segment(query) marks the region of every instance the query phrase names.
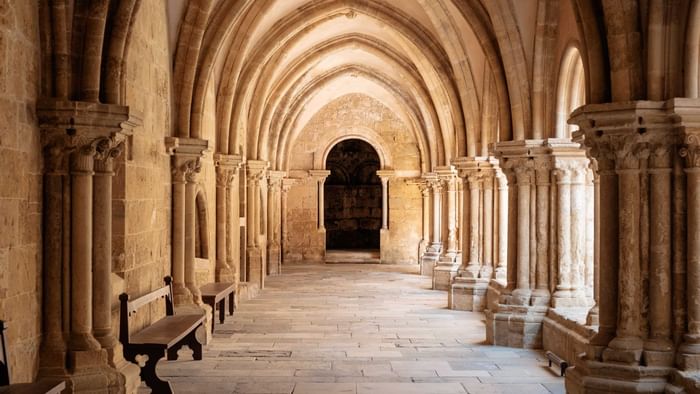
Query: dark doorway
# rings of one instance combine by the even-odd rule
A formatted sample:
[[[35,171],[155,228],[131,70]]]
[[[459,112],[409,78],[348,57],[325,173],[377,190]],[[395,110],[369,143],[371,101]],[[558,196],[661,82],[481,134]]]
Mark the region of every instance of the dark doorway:
[[[326,249],[380,249],[380,232],[382,217],[382,189],[381,182],[375,171],[380,169],[379,156],[372,146],[366,142],[356,139],[350,139],[341,142],[332,148],[326,160],[326,169],[331,171],[325,183],[324,190],[324,195],[325,204],[324,208],[326,235]]]

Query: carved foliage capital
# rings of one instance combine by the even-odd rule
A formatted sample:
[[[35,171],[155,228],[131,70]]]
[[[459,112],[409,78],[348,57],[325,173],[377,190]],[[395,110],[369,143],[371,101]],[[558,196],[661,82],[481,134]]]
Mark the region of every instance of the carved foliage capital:
[[[231,186],[237,174],[237,168],[223,167],[216,167],[216,183],[218,187],[227,187]]]
[[[685,134],[683,137],[683,141],[680,151],[679,149],[680,156],[684,158],[686,163],[686,168],[700,168],[700,134]]]
[[[198,157],[187,160],[175,160],[175,164],[172,169],[173,181],[182,182],[188,182],[192,183],[196,182],[196,178],[201,170],[201,161],[199,157]]]

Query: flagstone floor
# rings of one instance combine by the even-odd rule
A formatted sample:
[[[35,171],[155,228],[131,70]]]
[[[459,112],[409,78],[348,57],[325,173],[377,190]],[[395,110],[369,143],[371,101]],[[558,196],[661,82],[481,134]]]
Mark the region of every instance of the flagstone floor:
[[[191,361],[190,351],[184,350],[180,361],[161,361],[158,370],[161,377],[170,381],[176,393],[308,393],[321,394],[342,393],[355,394],[378,393],[384,394],[513,393],[564,393],[563,379],[548,368],[542,352],[483,345],[485,334],[483,314],[447,310],[445,292],[430,290],[430,279],[416,274],[416,267],[409,267],[366,264],[286,265],[282,276],[268,278],[265,288],[258,298],[241,303],[232,318],[228,316],[225,324],[218,325],[212,343],[207,346],[202,361]]]

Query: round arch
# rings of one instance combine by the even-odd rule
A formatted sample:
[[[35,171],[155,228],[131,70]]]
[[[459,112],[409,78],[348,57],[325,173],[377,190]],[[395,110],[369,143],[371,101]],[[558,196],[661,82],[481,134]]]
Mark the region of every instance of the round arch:
[[[567,47],[561,59],[557,84],[555,138],[570,138],[573,130],[575,126],[569,126],[567,122],[570,114],[577,108],[585,103],[585,74],[581,55],[577,45],[573,43]]]
[[[327,158],[333,148],[339,143],[346,140],[353,139],[361,140],[372,146],[379,156],[381,169],[393,169],[393,161],[391,157],[391,153],[383,148],[384,143],[382,137],[373,130],[366,128],[357,127],[349,133],[340,137],[334,139],[325,144],[322,155],[315,155],[313,165],[315,169],[325,169]]]

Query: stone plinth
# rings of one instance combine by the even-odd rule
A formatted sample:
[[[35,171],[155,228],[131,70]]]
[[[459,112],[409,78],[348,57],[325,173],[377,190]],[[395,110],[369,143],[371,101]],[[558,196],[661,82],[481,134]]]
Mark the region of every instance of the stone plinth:
[[[448,305],[450,309],[457,310],[480,312],[484,310],[486,305],[486,296],[489,279],[482,279],[455,277],[448,293]]]
[[[457,275],[459,265],[452,262],[452,260],[448,260],[446,261],[441,258],[434,267],[433,272],[433,289],[438,290],[449,290],[451,284],[453,280]]]
[[[486,339],[487,343],[498,346],[505,346],[519,348],[542,348],[542,323],[545,317],[548,308],[544,306],[526,306],[506,305],[500,304],[496,311],[485,310],[486,322]]]
[[[636,393],[664,393],[667,386],[667,378],[673,368],[661,367],[645,367],[612,363],[605,363],[594,361],[585,361],[573,368],[567,370],[566,377],[566,392],[570,394]]]

